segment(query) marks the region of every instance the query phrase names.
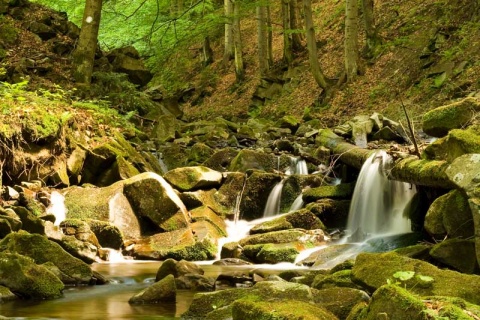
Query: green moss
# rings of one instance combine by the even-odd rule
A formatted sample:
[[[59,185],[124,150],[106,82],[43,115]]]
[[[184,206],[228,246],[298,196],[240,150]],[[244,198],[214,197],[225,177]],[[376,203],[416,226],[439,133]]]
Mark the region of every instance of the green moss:
[[[315,188],[311,188],[307,190],[303,194],[303,198],[306,203],[314,202],[317,200],[328,198],[333,199],[343,199],[350,198],[353,193],[354,184],[350,183],[345,183],[334,186],[322,186]]]
[[[263,246],[256,256],[256,261],[263,263],[270,263],[289,262],[294,263],[295,259],[299,252],[294,246],[290,245],[268,244]]]
[[[11,20],[3,17],[4,16],[0,16],[0,33],[5,44],[12,45],[16,42],[18,37],[18,33],[17,29],[13,26],[13,24]]]
[[[281,320],[294,319],[313,320],[322,319],[326,320],[338,318],[326,310],[320,307],[307,302],[293,300],[271,301],[254,301],[247,299],[241,299],[234,302],[232,309],[232,314],[234,319],[254,320]]]

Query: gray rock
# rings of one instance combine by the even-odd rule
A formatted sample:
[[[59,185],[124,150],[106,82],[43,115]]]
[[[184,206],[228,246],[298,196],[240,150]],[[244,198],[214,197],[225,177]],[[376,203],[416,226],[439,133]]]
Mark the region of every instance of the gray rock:
[[[129,299],[129,304],[154,304],[164,302],[174,302],[176,299],[176,289],[175,280],[172,274],[168,276],[157,282],[145,289],[135,295]]]

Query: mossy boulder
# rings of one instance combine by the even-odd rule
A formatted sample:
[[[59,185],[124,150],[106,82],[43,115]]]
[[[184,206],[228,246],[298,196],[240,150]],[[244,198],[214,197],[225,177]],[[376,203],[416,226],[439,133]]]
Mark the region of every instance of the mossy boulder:
[[[205,166],[217,171],[222,172],[226,172],[229,167],[232,160],[236,157],[239,152],[237,149],[231,148],[224,148],[214,152],[210,157],[203,162],[203,166]]]
[[[20,296],[25,298],[44,299],[60,298],[65,285],[55,275],[46,268],[35,263],[32,259],[17,253],[0,252],[0,285],[5,286]]]
[[[435,199],[429,208],[425,217],[424,227],[429,234],[436,239],[443,239],[447,234],[449,238],[462,238],[466,239],[472,237],[474,234],[474,227],[471,210],[468,204],[468,199],[462,191],[458,190],[453,190]]]
[[[160,143],[169,142],[173,141],[175,139],[177,130],[179,129],[178,121],[175,116],[171,115],[162,115],[157,117],[155,126],[152,133],[153,138],[157,139]]]
[[[218,233],[223,237],[227,237],[226,225],[225,220],[221,218],[208,206],[203,206],[194,209],[190,211],[191,217],[193,222],[205,221],[212,225],[213,227],[217,229]]]
[[[245,238],[241,239],[239,243],[241,246],[250,245],[273,243],[279,244],[284,243],[303,242],[313,246],[317,244],[322,243],[325,241],[323,233],[317,235],[314,233],[308,233],[307,231],[300,229],[292,229],[290,230],[283,230],[260,234],[251,235]]]
[[[160,176],[152,172],[145,172],[123,182],[123,193],[130,203],[133,210],[138,218],[148,220],[160,228],[165,231],[170,231],[184,228],[188,226],[189,222],[187,215],[187,211],[183,203],[170,185]]]
[[[62,248],[74,257],[79,259],[88,264],[90,264],[94,262],[98,252],[98,247],[89,242],[80,240],[73,236],[67,235],[63,235],[59,240],[55,239],[51,239],[58,243]]]
[[[234,302],[232,306],[232,320],[283,320],[294,319],[315,320],[319,319],[326,320],[333,320],[338,319],[337,317],[325,309],[321,307],[307,302],[294,300],[270,301],[254,301],[247,299],[241,299]]]
[[[354,188],[354,184],[350,183],[343,183],[338,185],[332,186],[334,185],[322,186],[306,190],[303,194],[303,200],[307,203],[315,202],[315,201],[328,198],[331,199],[346,199],[351,198]]]
[[[7,287],[3,286],[0,285],[0,300],[2,303],[5,302],[16,300],[18,299],[18,296],[17,296],[9,289]]]
[[[472,275],[468,275],[449,270],[442,270],[426,262],[401,256],[393,252],[386,253],[362,253],[357,256],[355,264],[352,270],[352,280],[358,284],[372,292],[379,288],[387,283],[388,279],[394,279],[393,275],[398,272],[414,272],[413,276],[403,283],[406,289],[421,296],[436,295],[458,297],[475,304],[480,304],[480,297],[478,293],[480,289],[480,276]]]
[[[478,272],[479,268],[476,258],[475,249],[475,244],[474,240],[460,239],[447,239],[433,246],[430,251],[430,256],[437,261],[449,267],[464,273],[470,274]]]
[[[364,291],[352,288],[344,287],[333,287],[319,290],[312,290],[315,304],[327,310],[340,319],[346,319],[354,306],[360,303],[368,303],[370,299],[369,295]]]
[[[12,206],[11,209],[13,209],[20,219],[22,223],[22,229],[31,233],[35,233],[45,235],[45,222],[34,214],[29,210],[24,207],[16,206]]]
[[[256,255],[254,261],[258,263],[268,263],[273,264],[283,262],[289,262],[294,263],[295,259],[299,252],[295,245],[291,244],[267,244],[262,246],[260,250]]]
[[[132,250],[132,254],[136,259],[157,260],[164,260],[170,258],[177,260],[200,261],[213,259],[217,252],[217,246],[213,239],[206,231],[208,228],[198,228],[199,234],[194,234],[190,228],[186,228],[169,232],[159,233],[152,236],[143,238],[137,241]]]
[[[164,278],[168,275],[172,275],[176,278],[180,277],[187,274],[193,274],[204,275],[204,270],[195,263],[184,260],[177,261],[172,258],[165,260],[157,271],[155,281],[158,281]]]
[[[447,105],[439,107],[428,112],[423,117],[423,124],[422,126],[425,133],[435,137],[441,137],[446,135],[449,130],[463,128],[472,121],[476,113],[480,111],[480,103],[477,98],[471,97]]]
[[[344,287],[358,289],[362,288],[356,284],[352,282],[351,276],[352,270],[341,270],[331,274],[323,275],[318,275],[314,280],[311,286],[317,289],[323,289],[337,287]]]
[[[119,228],[112,224],[108,222],[98,220],[91,219],[87,220],[87,221],[92,231],[95,235],[101,247],[107,248],[118,249],[122,248],[124,239],[123,240],[123,235]]]
[[[172,302],[176,301],[176,289],[175,280],[173,275],[168,275],[161,280],[153,284],[147,288],[138,293],[129,299],[129,304],[155,304],[165,302]]]
[[[229,167],[229,171],[234,171],[245,172],[248,170],[256,169],[268,172],[272,172],[285,169],[289,167],[291,163],[290,157],[286,156],[282,156],[278,157],[272,154],[248,149],[242,149],[231,162]]]
[[[207,316],[209,313],[221,308],[227,307],[241,298],[245,298],[251,301],[280,301],[293,300],[314,303],[312,289],[305,285],[282,281],[264,281],[256,284],[252,287],[246,288],[229,289],[208,293],[200,293],[196,294],[187,312],[182,315],[182,319],[201,319]]]
[[[49,262],[53,263],[61,272],[65,274],[73,280],[75,284],[88,284],[92,278],[93,273],[90,267],[85,263],[69,254],[58,244],[49,240],[45,237],[37,234],[30,234],[26,232],[11,233],[0,242],[0,247],[6,252],[17,253],[32,258],[37,264],[41,264]]]
[[[208,159],[215,153],[214,149],[210,147],[204,143],[198,142],[200,143],[195,143],[191,148],[188,157],[189,164],[193,166],[195,165],[199,165],[206,161]]]
[[[241,219],[251,220],[263,217],[263,213],[270,193],[276,184],[281,181],[281,177],[276,174],[260,172],[261,171],[253,171],[247,178],[244,186],[241,190],[243,191],[239,208],[240,210],[239,215]]]
[[[65,206],[67,210],[66,216],[70,219],[78,219],[86,221],[90,219],[111,223],[120,230],[127,239],[134,239],[139,238],[142,232],[141,220],[136,215],[128,199],[123,193],[123,182],[119,182],[107,187],[102,188],[88,187],[71,187],[64,190],[65,202]]]
[[[297,211],[283,215],[281,217],[262,223],[256,225],[250,230],[250,234],[265,233],[267,232],[283,230],[299,228],[307,230],[324,229],[326,228],[321,221],[312,213],[309,210],[303,209]]]
[[[328,199],[321,199],[311,203],[309,203],[304,207],[316,215],[322,222],[327,228],[343,228],[347,223],[348,216],[350,204],[350,200],[335,200],[326,198]]]
[[[424,151],[425,156],[430,160],[446,160],[451,163],[456,158],[464,154],[473,153],[480,153],[480,125],[473,125],[465,129],[454,129],[449,132],[447,136],[439,139],[430,144]]]
[[[406,290],[396,285],[385,285],[376,290],[368,307],[363,310],[356,319],[363,319],[368,320],[379,319],[380,314],[385,319],[389,319],[408,320],[412,319],[419,320],[427,319],[426,307],[422,300],[416,297]]]
[[[218,209],[225,215],[230,213],[235,212],[235,208],[238,203],[239,206],[240,196],[247,176],[245,173],[235,172],[229,172],[225,173],[225,177],[222,185],[214,195],[215,202],[224,209]]]
[[[211,188],[216,188],[220,186],[223,178],[221,173],[217,171],[201,166],[194,167],[189,167],[177,168],[169,171],[163,176],[165,180],[169,182],[172,186],[179,190],[184,191],[189,191],[202,188],[206,189]]]

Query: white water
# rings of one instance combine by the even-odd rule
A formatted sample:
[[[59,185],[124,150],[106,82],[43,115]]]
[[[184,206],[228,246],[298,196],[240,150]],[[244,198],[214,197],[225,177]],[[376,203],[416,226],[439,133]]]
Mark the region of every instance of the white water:
[[[67,209],[66,208],[64,202],[65,199],[63,195],[57,191],[53,191],[50,195],[50,204],[46,212],[49,214],[53,214],[55,217],[55,221],[54,225],[59,226],[61,222],[65,220],[66,218]]]
[[[403,216],[403,211],[410,200],[416,192],[415,187],[410,184],[387,179],[387,171],[391,162],[390,156],[385,151],[379,151],[368,158],[362,167],[355,188],[350,207],[347,228],[347,234],[350,238],[346,241],[353,242],[362,241],[380,234],[399,234],[411,232],[411,224],[409,220]]]
[[[280,182],[276,184],[270,193],[264,210],[263,217],[265,218],[269,217],[276,216],[280,213],[281,200],[281,196],[283,189],[284,184],[286,179],[284,177]],[[308,175],[308,170],[307,165],[305,160],[300,158],[291,158],[291,163],[289,167],[285,170],[285,175],[288,176],[294,174]],[[295,200],[288,212],[300,209],[303,205],[303,201],[300,194]]]

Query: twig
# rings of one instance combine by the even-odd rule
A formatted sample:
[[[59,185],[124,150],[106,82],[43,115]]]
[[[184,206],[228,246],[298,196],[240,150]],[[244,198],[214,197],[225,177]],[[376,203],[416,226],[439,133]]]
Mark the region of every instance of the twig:
[[[399,97],[401,105],[401,106],[405,114],[409,130],[413,144],[415,149],[415,153],[419,158],[421,157],[416,140],[412,126],[412,124],[407,112],[406,108],[403,102],[403,100],[400,95]]]

